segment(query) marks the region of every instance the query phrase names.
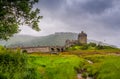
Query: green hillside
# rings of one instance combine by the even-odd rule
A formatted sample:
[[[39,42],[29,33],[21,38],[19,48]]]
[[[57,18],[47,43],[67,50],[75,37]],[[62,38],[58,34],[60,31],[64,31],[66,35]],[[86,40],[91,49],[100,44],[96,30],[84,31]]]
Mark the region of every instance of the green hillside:
[[[77,40],[78,34],[77,33],[65,32],[60,32],[46,36],[39,36],[39,37],[24,35],[16,35],[13,37],[12,37],[7,41],[0,41],[0,45],[3,45],[9,47],[29,47],[33,46],[31,47],[36,46],[64,46],[65,44],[65,42],[67,39],[72,40]],[[88,40],[88,44],[89,42],[93,42],[97,44],[107,45],[109,45],[98,41],[92,40]]]
[[[49,36],[35,37],[36,38],[32,37],[30,40],[28,37],[28,40],[23,37],[20,41],[20,38],[19,41],[15,42],[16,41],[8,41],[8,45],[6,46],[10,47],[23,46],[27,47],[25,46],[58,46],[56,45],[60,46],[64,46],[65,45],[65,41],[68,39],[73,40],[77,39],[77,33],[54,33],[56,34],[47,35]],[[16,38],[18,37],[14,37],[12,38]]]
[[[0,45],[6,46],[10,46],[15,45],[13,46],[18,45],[24,43],[33,39],[36,39],[37,37],[26,35],[16,35],[10,38],[10,39],[6,41],[2,40],[0,41]]]

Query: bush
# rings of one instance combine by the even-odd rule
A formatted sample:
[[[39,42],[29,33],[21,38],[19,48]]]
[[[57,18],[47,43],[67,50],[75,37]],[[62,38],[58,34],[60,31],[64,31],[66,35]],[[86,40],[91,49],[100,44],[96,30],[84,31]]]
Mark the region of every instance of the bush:
[[[69,50],[79,50],[81,46],[75,45],[73,46],[72,46],[66,49]]]
[[[27,50],[23,50],[22,52],[24,53],[28,53]]]
[[[9,50],[4,49],[6,50],[0,51],[0,79],[27,79],[25,78],[33,79],[37,79],[35,74],[37,74],[35,71],[37,70],[33,69],[32,68],[33,67],[28,66],[28,58],[26,54],[22,53],[19,51],[14,51],[7,49]],[[31,71],[30,72],[31,69],[33,70]]]
[[[105,46],[100,45],[96,46],[96,49],[100,50],[105,48],[103,47]]]
[[[90,47],[87,45],[83,45],[81,49],[84,50],[86,50]]]
[[[83,72],[82,77],[86,79],[87,77],[87,73],[84,73]]]
[[[92,42],[88,44],[89,46],[96,47],[97,46],[96,43],[92,43]]]

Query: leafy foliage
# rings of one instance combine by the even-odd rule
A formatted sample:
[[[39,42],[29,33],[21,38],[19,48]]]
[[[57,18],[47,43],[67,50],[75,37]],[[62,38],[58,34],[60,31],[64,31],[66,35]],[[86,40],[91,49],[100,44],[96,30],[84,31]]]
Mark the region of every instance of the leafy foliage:
[[[98,45],[94,43],[88,43],[90,44],[80,45],[75,45],[71,47],[67,48],[67,50],[99,50],[112,49],[119,49],[111,46],[99,45]]]
[[[96,43],[93,43],[91,42],[87,45],[89,46],[96,47],[97,46]]]
[[[38,26],[39,19],[40,19],[43,17],[38,15],[40,11],[39,10],[38,8],[34,10],[32,9],[34,4],[38,2],[40,0],[1,0],[0,3],[0,39],[2,39],[6,40],[10,37],[15,33],[16,33],[20,31],[18,26],[22,24],[26,24],[32,28],[38,31],[40,30]]]
[[[28,58],[26,54],[22,54],[19,50],[15,52],[16,51],[9,50],[7,49],[6,51],[5,47],[3,50],[3,47],[0,47],[0,79],[28,79],[26,78],[33,79],[40,79],[36,77],[39,77],[37,76],[37,72],[36,68],[32,68],[34,67],[28,65]]]

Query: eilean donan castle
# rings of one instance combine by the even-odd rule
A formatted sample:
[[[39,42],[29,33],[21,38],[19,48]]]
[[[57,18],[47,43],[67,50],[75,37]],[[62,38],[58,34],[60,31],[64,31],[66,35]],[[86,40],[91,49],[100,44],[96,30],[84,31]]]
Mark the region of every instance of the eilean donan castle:
[[[82,31],[82,32],[78,34],[78,39],[76,40],[68,40],[70,39],[66,40],[65,45],[65,47],[70,47],[74,45],[82,45],[87,44],[87,34]]]

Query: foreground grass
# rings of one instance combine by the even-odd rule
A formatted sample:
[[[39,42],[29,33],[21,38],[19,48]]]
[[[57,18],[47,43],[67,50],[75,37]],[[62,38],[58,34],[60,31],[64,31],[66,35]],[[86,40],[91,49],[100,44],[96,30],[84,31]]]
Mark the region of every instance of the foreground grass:
[[[3,48],[2,51],[0,48],[0,79],[39,79],[39,76],[36,68],[29,65],[28,64],[28,57],[27,55],[22,53],[18,50],[18,51],[7,50]]]
[[[38,69],[41,74],[41,79],[77,79],[77,73],[74,68],[82,66],[84,62],[84,59],[78,57],[73,55],[65,56],[64,55],[60,56],[53,55],[49,56],[38,56],[32,55],[29,57],[30,63],[30,65],[33,65],[38,68]]]
[[[120,64],[119,60],[120,62],[120,57],[113,56],[115,57],[109,57],[104,61],[103,62],[100,68],[99,74],[98,75],[98,79],[120,79],[120,74],[119,76],[120,70]]]
[[[91,76],[96,79],[120,79],[120,74],[119,76],[120,70],[119,72],[120,68],[120,64],[119,60],[120,62],[120,57],[118,56],[104,55],[96,55],[92,56],[89,56],[85,57],[85,59],[93,61],[93,64],[87,64],[83,67],[86,68],[87,71],[85,72],[89,73],[89,76]]]
[[[82,73],[84,77],[87,75],[91,77],[93,77],[93,79],[120,79],[120,74],[119,76],[120,70],[120,57],[116,55],[100,54],[89,55],[89,54],[84,55],[74,54],[64,54],[64,53],[59,55],[41,54],[25,54],[19,51],[6,50],[5,48],[0,48],[0,79],[77,79],[77,71]],[[92,61],[94,63],[89,63],[88,60]],[[76,52],[75,50],[74,52]]]
[[[95,54],[97,55],[91,55],[79,57],[74,55],[44,55],[46,56],[42,55],[30,55],[29,57],[29,61],[30,63],[28,64],[32,65],[37,68],[41,75],[41,78],[39,79],[77,79],[77,72],[75,71],[80,71],[81,73],[81,70],[83,75],[85,78],[85,74],[86,74],[91,77],[93,77],[93,79],[120,79],[120,74],[119,76],[120,70],[119,72],[120,68],[120,58],[119,56],[107,55],[99,55]],[[89,60],[93,62],[92,64],[87,62],[87,60]]]
[[[83,66],[84,61],[85,60],[74,55],[64,56],[66,55],[40,55],[30,54],[32,55],[25,54],[21,52],[20,51],[20,50],[15,51],[4,49],[6,48],[0,48],[0,79],[77,79],[77,73],[75,69],[73,69],[81,66]]]

